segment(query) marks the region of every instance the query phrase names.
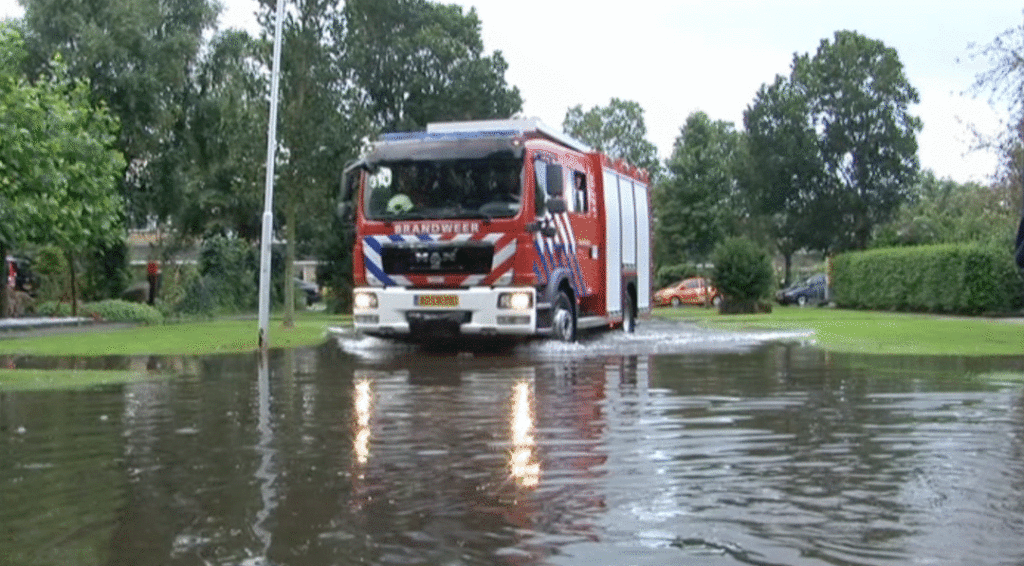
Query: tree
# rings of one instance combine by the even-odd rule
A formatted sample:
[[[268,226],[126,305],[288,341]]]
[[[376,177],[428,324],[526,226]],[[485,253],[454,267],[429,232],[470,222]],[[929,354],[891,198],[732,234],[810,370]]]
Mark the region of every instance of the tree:
[[[257,241],[261,228],[260,215],[263,197],[268,111],[267,95],[268,81],[264,79],[261,44],[242,31],[227,31],[212,37],[187,87],[190,93],[184,112],[186,128],[182,133],[182,142],[187,144],[183,153],[188,159],[179,166],[184,171],[183,192],[187,196],[173,214],[173,226],[187,239],[218,234],[231,234],[250,242]]]
[[[873,227],[888,220],[906,198],[910,185],[918,173],[916,133],[922,128],[921,120],[909,113],[909,105],[919,103],[919,93],[909,84],[896,51],[882,43],[849,31],[835,32],[834,42],[822,41],[814,57],[802,56],[794,63],[793,80],[806,90],[811,112],[809,118],[818,133],[819,145],[829,185],[839,200],[842,212],[834,246],[838,248],[864,249],[869,244]]]
[[[744,120],[760,130],[751,140],[754,163],[767,164],[772,179],[759,181],[761,186],[784,192],[781,202],[801,202],[811,207],[804,210],[827,235],[817,231],[807,232],[805,224],[783,221],[782,236],[794,238],[792,246],[826,250],[863,249],[869,244],[874,227],[889,220],[906,197],[918,170],[916,133],[922,128],[920,120],[909,113],[909,106],[918,102],[918,94],[905,77],[897,52],[880,42],[849,31],[837,31],[832,41],[822,40],[815,55],[795,55],[789,79],[777,79],[774,86],[762,88]],[[796,186],[785,188],[786,179],[795,179]]]
[[[1021,214],[1018,224],[1014,246],[1016,263],[1024,271],[1024,24],[1018,24],[1004,31],[989,44],[976,48],[972,56],[988,59],[991,67],[977,76],[974,86],[975,93],[988,91],[993,99],[1004,99],[1008,102],[1011,115],[1005,134],[995,141],[983,140],[984,144],[997,146],[1003,158],[999,173],[999,183],[1005,186],[1017,188],[1014,199]]]
[[[647,170],[655,181],[660,171],[656,146],[646,139],[647,131],[643,115],[644,111],[637,102],[612,98],[608,106],[602,107],[595,106],[584,113],[581,104],[568,109],[562,127],[565,132],[596,149],[616,159],[623,159],[633,165]]]
[[[164,220],[172,216],[186,197],[186,178],[181,165],[189,163],[188,144],[182,137],[188,130],[184,109],[191,94],[187,84],[194,74],[203,42],[203,34],[214,28],[219,5],[213,0],[91,0],[87,2],[69,2],[65,0],[23,0],[33,74],[46,70],[54,52],[60,52],[71,76],[89,80],[95,102],[103,101],[120,120],[121,128],[118,145],[129,164],[122,186],[132,225],[140,225],[150,218]]]
[[[775,83],[760,87],[753,103],[744,112],[744,121],[748,139],[749,159],[744,172],[744,188],[755,215],[764,218],[777,249],[784,259],[785,282],[791,281],[792,254],[802,249],[825,250],[831,244],[832,230],[839,213],[838,203],[834,201],[824,173],[825,169],[817,138],[817,133],[808,119],[810,108],[806,95],[787,78],[776,77]]]
[[[52,78],[41,78],[31,85],[20,72],[27,55],[21,33],[7,23],[0,24],[0,95],[0,257],[6,257],[8,246],[15,244],[53,244],[65,251],[72,266],[71,276],[73,312],[77,312],[77,293],[73,258],[90,247],[106,245],[123,239],[123,203],[116,189],[125,165],[123,157],[114,147],[119,122],[103,108],[93,106],[88,82],[69,78],[67,70],[58,56],[51,62]],[[0,316],[6,315],[6,305],[2,305]]]
[[[667,175],[655,188],[653,197],[656,220],[655,231],[657,263],[662,266],[707,260],[717,244],[726,237],[737,233],[744,207],[738,200],[737,170],[742,161],[743,135],[729,122],[711,120],[705,112],[697,111],[689,116],[675,143],[673,153],[667,162]]]
[[[938,179],[931,170],[923,172],[913,187],[911,200],[902,207],[893,221],[880,227],[875,237],[874,245],[879,247],[973,242],[997,244],[1006,247],[1009,243],[1019,217],[1013,198],[1017,190],[1007,185],[998,183],[992,186],[985,186],[975,183],[959,183],[950,179]]]
[[[339,9],[339,0],[300,0],[288,6],[282,28],[281,86],[278,133],[277,182],[275,186],[275,207],[283,212],[284,239],[286,243],[284,265],[284,326],[292,326],[294,322],[294,266],[298,248],[305,242],[328,237],[327,230],[332,224],[341,173],[346,162],[356,157],[362,141],[371,131],[365,113],[359,105],[359,89],[353,85],[353,73],[347,65],[343,49],[346,45],[345,12]],[[261,0],[263,25],[269,37],[277,14],[274,0]]]
[[[506,118],[521,110],[522,100],[517,88],[508,86],[505,80],[507,65],[500,51],[484,56],[480,21],[474,8],[465,13],[459,5],[443,5],[421,0],[350,0],[345,3],[345,59],[375,125],[387,132],[423,129],[430,121]]]

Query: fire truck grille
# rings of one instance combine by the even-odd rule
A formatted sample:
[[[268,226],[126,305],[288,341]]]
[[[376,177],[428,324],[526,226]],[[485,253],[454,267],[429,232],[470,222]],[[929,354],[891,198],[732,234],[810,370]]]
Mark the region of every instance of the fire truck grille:
[[[384,244],[381,248],[381,259],[383,271],[390,275],[444,274],[461,275],[486,274],[491,271],[494,252],[494,246],[490,242],[432,243],[428,242]]]

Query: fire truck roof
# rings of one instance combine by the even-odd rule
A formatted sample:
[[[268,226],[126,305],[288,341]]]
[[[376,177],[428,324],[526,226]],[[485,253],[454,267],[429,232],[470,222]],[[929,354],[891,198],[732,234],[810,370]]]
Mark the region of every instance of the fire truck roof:
[[[541,137],[546,138],[581,152],[592,152],[591,148],[579,141],[563,133],[548,126],[536,118],[524,119],[494,120],[430,123],[427,127],[427,133],[446,134],[491,135],[501,133],[531,137]]]

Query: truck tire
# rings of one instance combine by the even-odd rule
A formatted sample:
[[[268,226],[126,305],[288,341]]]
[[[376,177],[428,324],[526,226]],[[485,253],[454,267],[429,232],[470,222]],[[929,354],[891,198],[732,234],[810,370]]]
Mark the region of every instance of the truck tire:
[[[552,335],[554,338],[564,342],[575,342],[577,335],[577,319],[575,311],[568,295],[563,291],[559,291],[553,304],[552,309]]]

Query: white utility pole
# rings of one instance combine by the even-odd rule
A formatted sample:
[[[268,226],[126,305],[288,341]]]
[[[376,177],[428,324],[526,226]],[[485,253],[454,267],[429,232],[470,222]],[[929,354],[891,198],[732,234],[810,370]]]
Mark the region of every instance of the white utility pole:
[[[273,237],[273,194],[276,147],[276,134],[282,25],[285,0],[277,0],[272,69],[270,111],[268,132],[264,211],[262,219],[259,295],[259,332],[258,343],[261,350],[268,349],[268,336],[270,301],[271,263],[271,245]]]

